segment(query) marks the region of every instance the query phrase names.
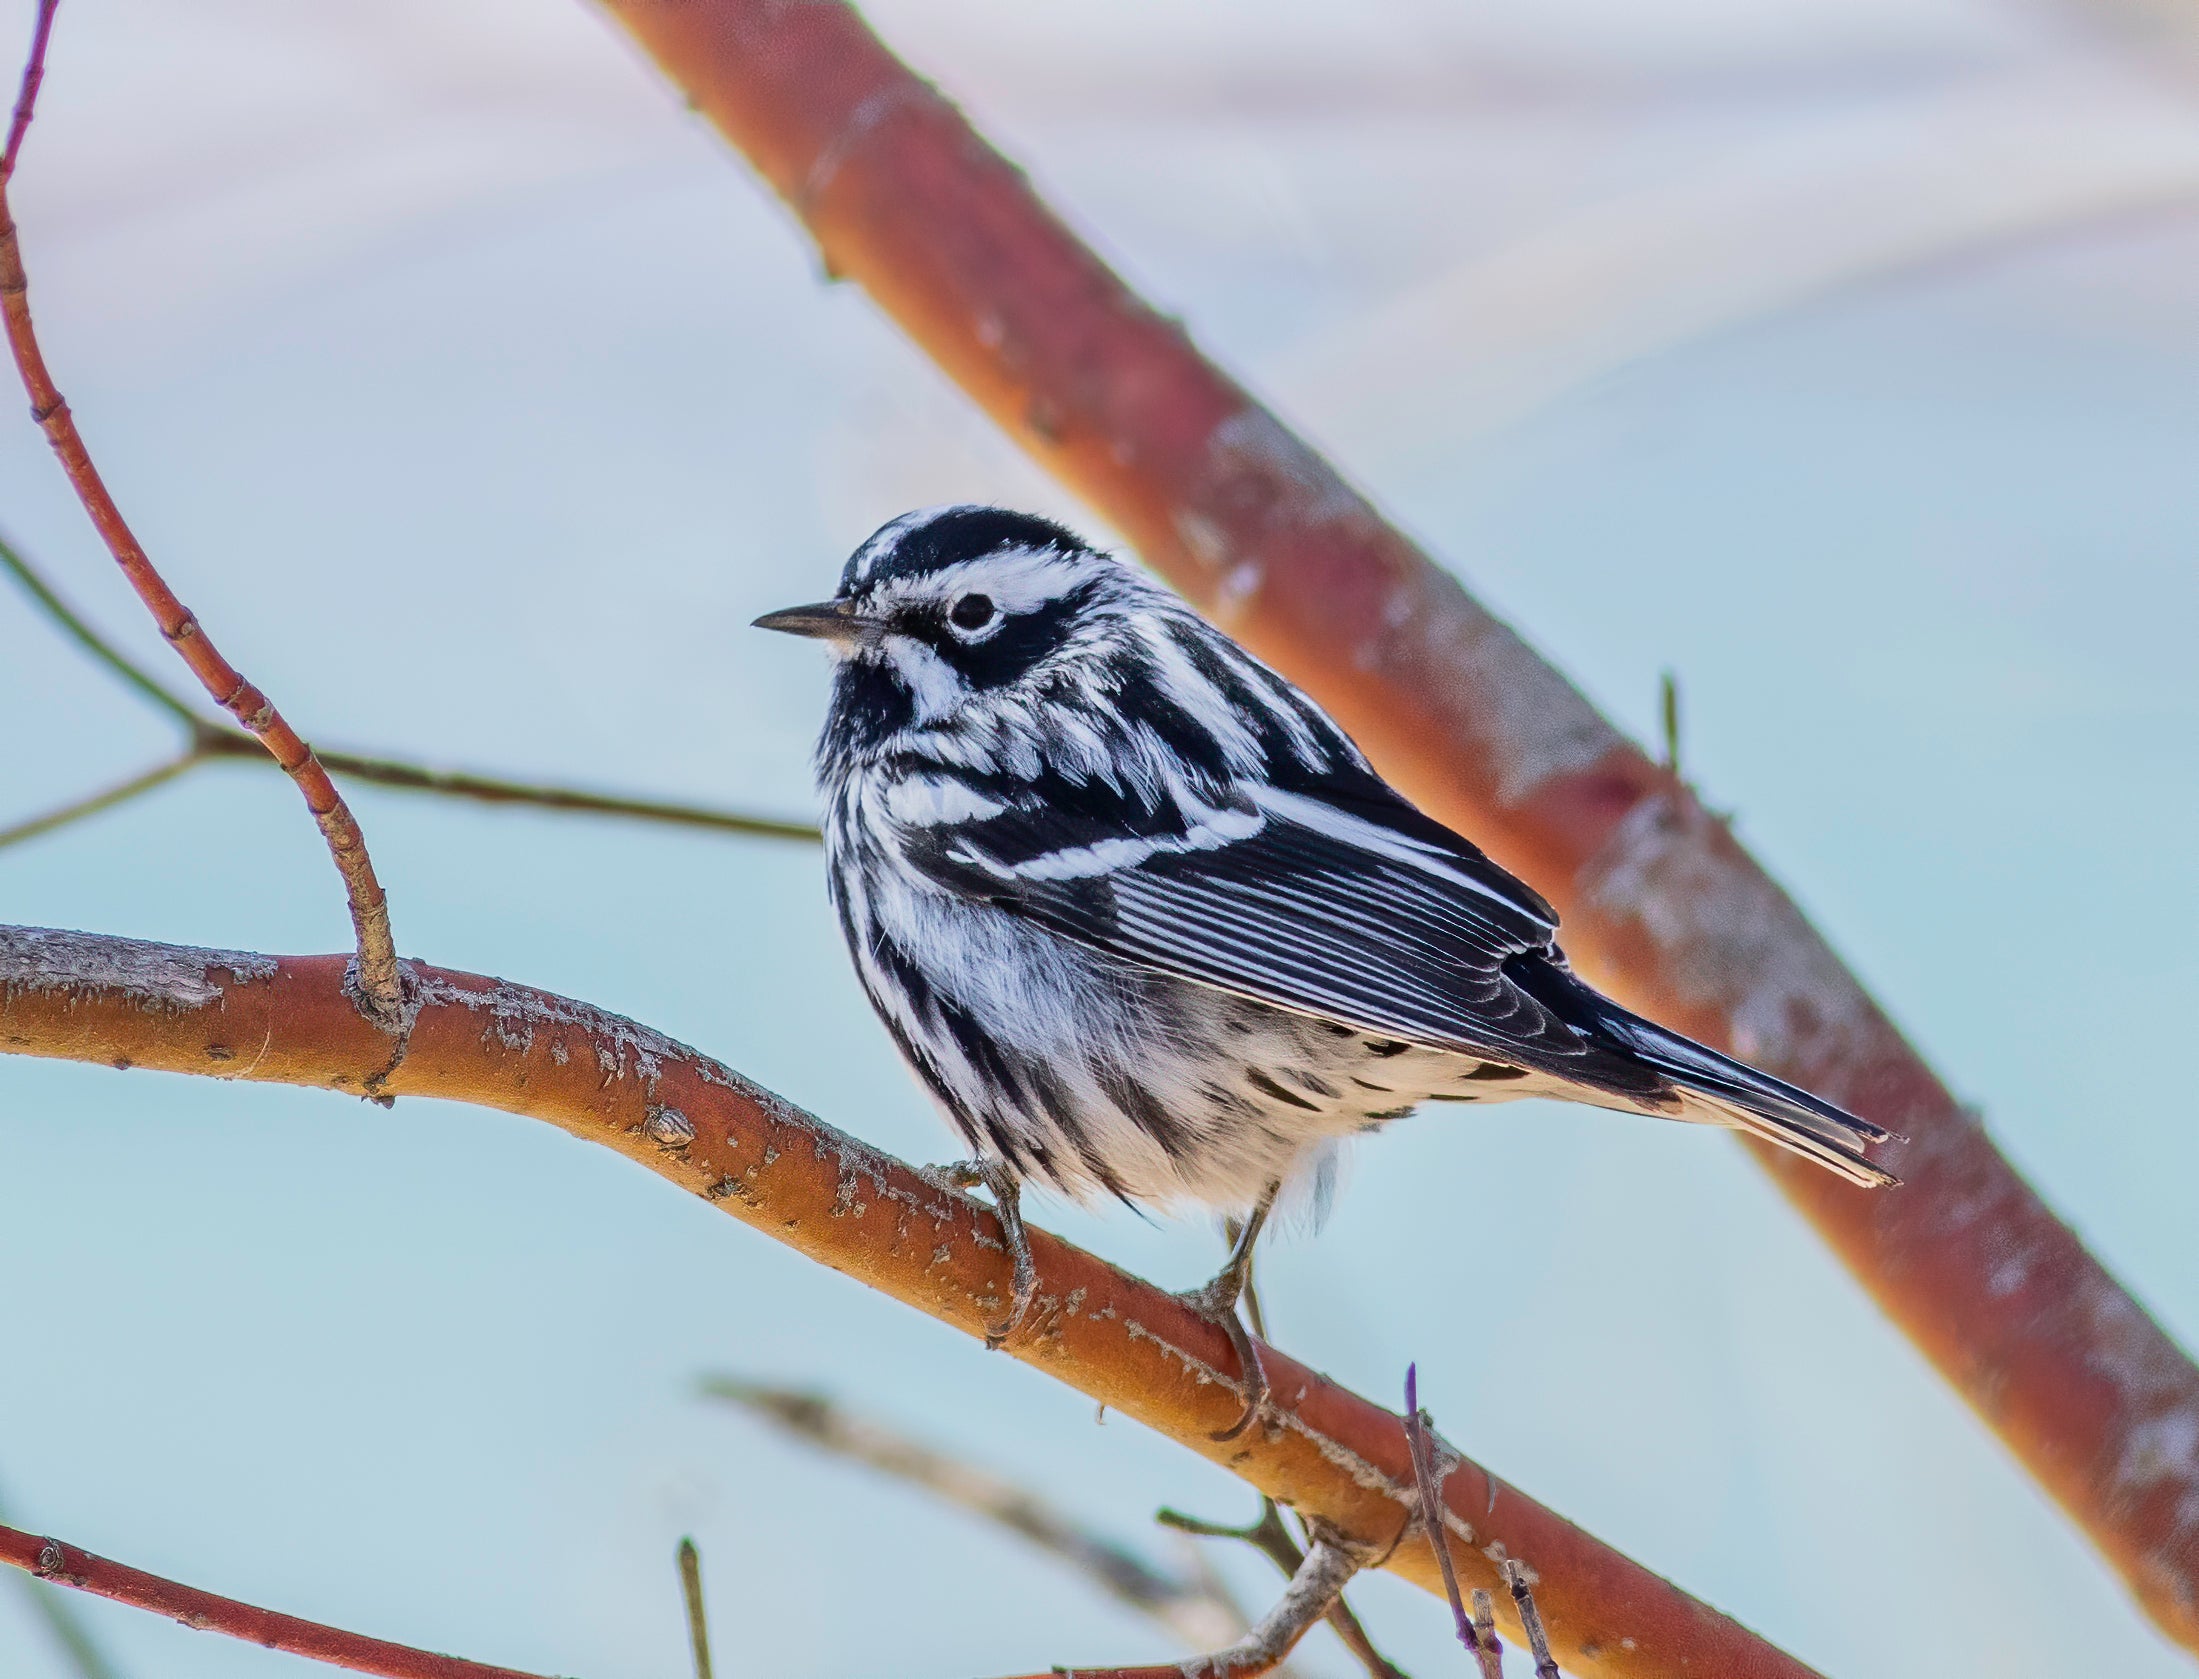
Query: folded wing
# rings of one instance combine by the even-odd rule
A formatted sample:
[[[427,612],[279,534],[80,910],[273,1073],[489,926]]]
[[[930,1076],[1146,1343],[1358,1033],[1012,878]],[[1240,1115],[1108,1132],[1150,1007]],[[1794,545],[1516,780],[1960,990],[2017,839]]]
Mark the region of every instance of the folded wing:
[[[1147,803],[1096,785],[1054,788],[986,820],[932,829],[911,852],[935,882],[987,901],[1127,962],[1367,1033],[1523,1065],[1654,1102],[1669,1086],[1581,1035],[1506,972],[1514,960],[1540,960],[1550,951],[1557,920],[1547,904],[1463,839],[1413,809],[1370,774],[1346,770],[1288,789],[1253,784]]]

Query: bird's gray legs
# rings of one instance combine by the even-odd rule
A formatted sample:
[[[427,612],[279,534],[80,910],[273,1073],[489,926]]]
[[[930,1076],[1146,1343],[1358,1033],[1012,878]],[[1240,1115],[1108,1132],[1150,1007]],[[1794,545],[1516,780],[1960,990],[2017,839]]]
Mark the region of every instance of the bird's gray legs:
[[[1036,1297],[1037,1281],[1035,1263],[1020,1208],[1020,1181],[1006,1165],[982,1157],[931,1170],[956,1189],[983,1187],[990,1193],[1003,1230],[1012,1267],[1011,1301],[1007,1317],[988,1326],[985,1338],[988,1350],[997,1350],[1028,1318]]]
[[[1219,1441],[1233,1440],[1250,1428],[1269,1389],[1258,1346],[1239,1316],[1238,1307],[1249,1285],[1256,1244],[1282,1187],[1279,1181],[1270,1184],[1237,1232],[1231,1253],[1220,1273],[1205,1286],[1180,1298],[1226,1331],[1238,1356],[1245,1406],[1236,1423],[1212,1436]],[[1020,1208],[1020,1181],[1006,1166],[988,1159],[974,1159],[938,1169],[938,1176],[956,1188],[983,1187],[990,1193],[1005,1236],[1012,1267],[1012,1293],[1008,1315],[987,1327],[986,1346],[996,1350],[1025,1323],[1036,1300],[1036,1268]]]
[[[1211,1436],[1218,1441],[1235,1440],[1249,1428],[1268,1394],[1268,1384],[1258,1347],[1239,1316],[1238,1307],[1250,1280],[1255,1246],[1282,1186],[1279,1181],[1270,1183],[1238,1231],[1230,1256],[1214,1279],[1200,1289],[1180,1296],[1189,1306],[1221,1327],[1229,1336],[1238,1357],[1244,1390],[1244,1409],[1235,1423]]]

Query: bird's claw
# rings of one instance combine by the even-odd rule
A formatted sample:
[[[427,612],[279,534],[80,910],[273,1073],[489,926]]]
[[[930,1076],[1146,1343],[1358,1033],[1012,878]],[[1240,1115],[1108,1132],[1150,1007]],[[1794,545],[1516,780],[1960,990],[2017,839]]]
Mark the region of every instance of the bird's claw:
[[[1270,1386],[1257,1342],[1239,1316],[1238,1305],[1243,1288],[1242,1276],[1226,1271],[1204,1286],[1177,1296],[1189,1309],[1219,1327],[1229,1338],[1238,1359],[1244,1406],[1237,1420],[1228,1427],[1211,1433],[1209,1438],[1224,1443],[1238,1439],[1252,1426],[1269,1394]]]
[[[1006,1317],[988,1325],[984,1337],[987,1350],[998,1350],[1026,1323],[1036,1302],[1038,1280],[1035,1263],[1020,1208],[1020,1182],[1007,1168],[996,1162],[977,1159],[952,1163],[929,1173],[956,1189],[984,1188],[991,1195],[1006,1241],[1012,1268],[1010,1308]]]

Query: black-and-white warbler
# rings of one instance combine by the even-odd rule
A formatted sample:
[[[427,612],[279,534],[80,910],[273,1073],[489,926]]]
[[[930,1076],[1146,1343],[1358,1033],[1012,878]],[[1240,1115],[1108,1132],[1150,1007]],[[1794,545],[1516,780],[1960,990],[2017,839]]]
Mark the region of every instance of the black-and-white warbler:
[[[1886,1131],[1631,1013],[1576,979],[1554,942],[1556,915],[1540,896],[1392,790],[1313,702],[1143,575],[1043,518],[965,505],[890,522],[853,554],[833,600],[764,616],[760,626],[823,639],[838,660],[833,699],[818,750],[832,896],[864,988],[901,1051],[979,1158],[1018,1249],[1016,1298],[1003,1335],[1028,1311],[1034,1285],[1014,1206],[1021,1181],[1142,1204],[1200,1203],[1244,1220],[1229,1267],[1196,1299],[1233,1332],[1254,1414],[1264,1385],[1235,1311],[1255,1238],[1280,1189],[1342,1140],[1427,1101],[1546,1097],[1744,1129],[1867,1185],[1895,1181],[1863,1152]]]

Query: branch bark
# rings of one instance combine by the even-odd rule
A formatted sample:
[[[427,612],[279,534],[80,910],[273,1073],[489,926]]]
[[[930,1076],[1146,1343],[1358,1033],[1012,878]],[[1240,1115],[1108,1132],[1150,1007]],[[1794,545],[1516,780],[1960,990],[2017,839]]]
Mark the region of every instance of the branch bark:
[[[2094,1543],[2170,1639],[2199,1651],[2199,1371],[2036,1195],[1772,880],[1687,787],[1627,741],[1557,672],[1391,525],[1332,468],[1194,348],[1182,328],[1131,293],[940,94],[901,65],[841,0],[602,0],[607,9],[805,222],[830,273],[853,278],[1034,457],[1087,500],[1200,608],[1317,695],[1400,786],[1542,889],[1564,911],[1568,952],[1630,1005],[1817,1090],[1914,1139],[1887,1159],[1910,1187],[1874,1194],[1762,1149],[1759,1159],[1874,1297]]]
[[[696,1051],[590,1005],[502,981],[406,963],[409,1018],[395,1047],[344,995],[342,957],[265,957],[36,929],[0,928],[0,1052],[329,1089],[353,1095],[437,1097],[534,1117],[615,1150],[771,1237],[979,1339],[1005,1306],[1011,1266],[994,1212],[805,1114]],[[1189,1448],[1362,1546],[1388,1547],[1415,1514],[1414,1473],[1400,1418],[1274,1351],[1264,1353],[1272,1388],[1258,1425],[1233,1443],[1210,1437],[1241,1409],[1227,1335],[1180,1300],[1034,1228],[1039,1303],[1007,1352]],[[1810,1669],[1444,1447],[1445,1538],[1458,1575],[1509,1600],[1494,1558],[1517,1557],[1532,1565],[1562,1660],[1584,1679],[1671,1679],[1714,1672],[1724,1679],[1806,1679]],[[1425,1588],[1440,1586],[1432,1549],[1414,1537],[1385,1564]]]
[[[520,1671],[428,1652],[307,1621],[180,1584],[44,1537],[0,1525],[0,1561],[38,1579],[167,1616],[197,1630],[211,1631],[348,1670],[395,1679],[540,1679]]]

